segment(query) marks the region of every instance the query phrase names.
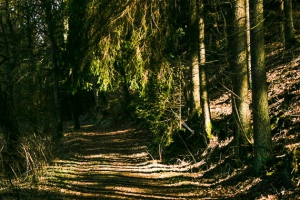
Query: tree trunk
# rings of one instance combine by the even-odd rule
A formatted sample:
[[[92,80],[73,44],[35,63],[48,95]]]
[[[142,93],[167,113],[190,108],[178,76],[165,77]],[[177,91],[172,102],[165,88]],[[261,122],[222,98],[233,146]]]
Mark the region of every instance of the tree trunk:
[[[250,0],[251,16],[251,23],[252,27],[251,32],[251,50],[252,82],[253,86],[252,90],[253,108],[253,117],[254,139],[254,169],[256,174],[260,175],[266,163],[271,157],[271,152],[272,150],[271,143],[270,122],[269,117],[268,102],[266,77],[265,60],[264,42],[263,5],[263,0]]]
[[[291,48],[293,44],[295,41],[294,30],[293,17],[292,0],[284,0],[284,21],[285,27],[284,25],[285,41],[285,48],[287,49]]]
[[[203,117],[205,134],[208,139],[212,138],[212,126],[210,112],[209,99],[207,89],[206,67],[206,61],[205,40],[205,36],[204,9],[204,5],[203,0],[200,0],[198,5],[199,21],[198,19],[199,33],[199,57],[200,79],[200,94],[202,113]]]
[[[246,35],[247,39],[247,57],[248,73],[248,83],[249,89],[252,89],[252,84],[251,67],[251,49],[250,40],[251,42],[250,37],[250,13],[249,2],[248,0],[244,0],[246,1],[246,22],[247,34],[246,32],[247,36]]]
[[[233,49],[232,54],[233,61],[232,70],[232,78],[233,90],[234,94],[232,96],[232,111],[234,116],[235,122],[235,131],[234,129],[235,137],[235,152],[238,157],[246,155],[245,146],[250,143],[246,139],[251,137],[251,115],[249,105],[248,88],[249,90],[248,79],[248,64],[247,55],[248,51],[247,36],[247,20],[246,14],[247,10],[246,5],[246,0],[234,0],[234,5],[233,36],[232,45]]]
[[[193,96],[192,111],[192,115],[197,114],[198,118],[199,117],[201,113],[200,92],[200,84],[199,63],[198,56],[199,48],[199,37],[198,16],[198,11],[197,4],[198,0],[191,0],[190,3],[191,20],[190,25],[190,52],[192,67],[192,87],[193,91],[192,92]]]

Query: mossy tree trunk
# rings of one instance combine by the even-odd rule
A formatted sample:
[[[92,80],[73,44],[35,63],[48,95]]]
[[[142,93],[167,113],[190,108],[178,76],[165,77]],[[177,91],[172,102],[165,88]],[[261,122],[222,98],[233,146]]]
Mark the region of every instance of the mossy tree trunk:
[[[253,114],[254,143],[254,168],[256,175],[261,175],[266,163],[271,157],[272,153],[271,136],[269,115],[268,102],[266,76],[265,60],[264,39],[264,29],[263,4],[263,0],[250,0],[250,12],[252,29],[251,30],[251,48],[252,84]]]

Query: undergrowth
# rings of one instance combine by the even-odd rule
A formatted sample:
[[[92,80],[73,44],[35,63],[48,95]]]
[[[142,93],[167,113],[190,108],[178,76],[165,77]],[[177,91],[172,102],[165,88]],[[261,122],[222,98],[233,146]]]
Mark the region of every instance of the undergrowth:
[[[9,190],[18,196],[18,191],[19,185],[25,182],[34,184],[38,183],[39,179],[43,176],[43,171],[45,167],[49,165],[54,156],[53,152],[56,145],[52,136],[54,134],[50,132],[36,132],[31,129],[31,131],[23,131],[21,137],[20,135],[19,143],[17,146],[17,152],[13,153],[7,151],[5,142],[1,136],[0,143],[1,147],[0,156],[0,176],[2,177],[0,180],[1,189],[0,190],[0,194],[5,191]]]

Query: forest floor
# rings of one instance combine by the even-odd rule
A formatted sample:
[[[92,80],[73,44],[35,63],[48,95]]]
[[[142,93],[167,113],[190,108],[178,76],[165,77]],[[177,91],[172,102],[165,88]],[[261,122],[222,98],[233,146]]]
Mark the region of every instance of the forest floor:
[[[297,194],[299,199],[300,193],[299,189],[289,190],[282,188],[275,188],[276,182],[271,178],[258,178],[254,177],[246,166],[241,169],[228,174],[226,170],[230,171],[228,167],[219,168],[216,164],[205,170],[199,170],[200,166],[205,165],[205,162],[189,163],[181,162],[177,164],[161,164],[156,160],[152,160],[151,156],[147,150],[147,143],[150,142],[143,130],[136,129],[131,126],[122,126],[111,129],[102,129],[96,126],[86,126],[79,132],[67,133],[60,153],[60,157],[53,161],[51,165],[46,168],[44,173],[37,184],[28,185],[27,183],[18,185],[13,193],[8,193],[1,199],[17,199],[16,192],[23,199],[35,199],[40,200],[45,199],[76,199],[80,200],[89,199],[297,199]],[[224,171],[214,171],[218,168]]]
[[[300,48],[281,53],[280,48],[269,44],[271,50],[267,51],[267,60],[270,113],[272,128],[272,136],[275,160],[266,170],[266,174],[261,177],[254,177],[251,165],[252,159],[251,155],[248,162],[243,163],[230,157],[230,137],[226,140],[217,142],[212,141],[210,145],[197,158],[197,162],[181,159],[171,164],[164,164],[153,158],[147,147],[151,141],[148,133],[132,124],[116,124],[112,126],[88,125],[83,126],[81,130],[76,132],[67,131],[58,152],[58,157],[44,171],[38,182],[12,183],[13,187],[4,192],[0,199],[28,199],[32,200],[53,199],[59,199],[63,200],[70,199],[78,200],[91,199],[262,199],[268,199],[272,200],[281,199],[300,199],[300,178],[299,174],[300,138]],[[230,98],[229,91],[225,91],[223,95],[211,101],[212,115],[214,119],[219,119],[230,114]],[[291,167],[286,163],[294,163]]]

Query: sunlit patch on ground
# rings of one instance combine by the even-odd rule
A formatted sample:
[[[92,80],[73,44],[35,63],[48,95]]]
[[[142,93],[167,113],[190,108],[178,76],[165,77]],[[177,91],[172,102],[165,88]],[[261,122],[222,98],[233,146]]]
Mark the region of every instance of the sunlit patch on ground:
[[[231,96],[229,91],[227,91],[221,96],[217,99],[213,101],[210,102],[211,110],[211,115],[212,119],[216,119],[218,120],[224,118],[224,116],[226,116],[230,115],[232,111],[231,106]]]

